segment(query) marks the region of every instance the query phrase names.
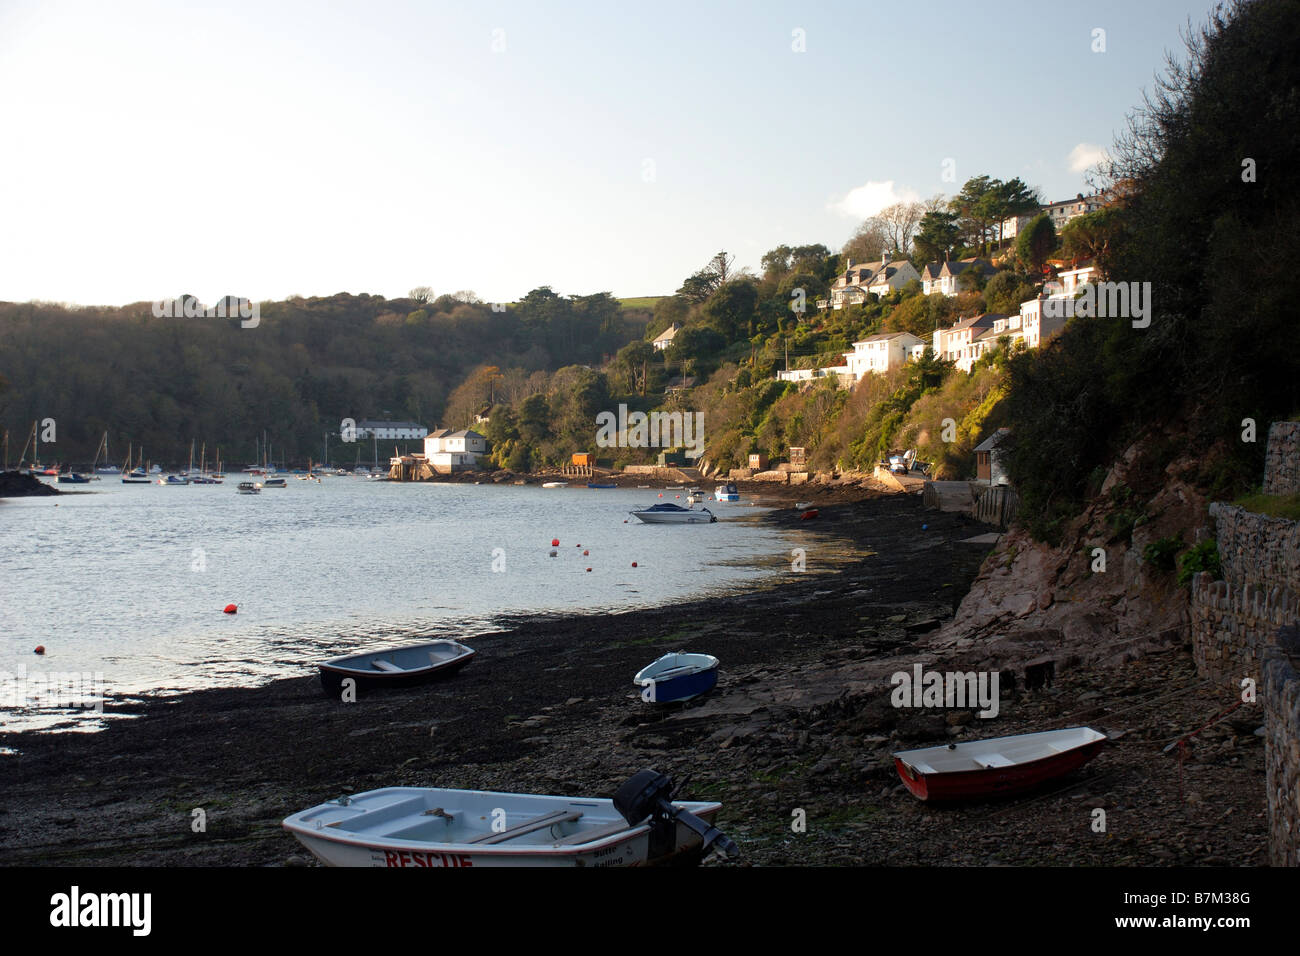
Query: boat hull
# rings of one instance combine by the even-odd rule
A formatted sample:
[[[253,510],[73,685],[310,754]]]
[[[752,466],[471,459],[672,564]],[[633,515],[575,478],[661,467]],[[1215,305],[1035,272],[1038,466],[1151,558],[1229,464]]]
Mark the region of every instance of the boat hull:
[[[685,702],[708,692],[716,686],[718,678],[719,660],[711,655],[674,653],[662,657],[636,674],[632,682],[641,689],[642,699],[649,703],[664,704]],[[685,670],[681,667],[665,668],[680,662],[686,664]]]
[[[619,867],[696,863],[702,855],[701,837],[678,821],[666,846],[652,846],[650,825],[643,824],[581,844],[557,845],[557,839],[549,835],[493,845],[443,842],[425,839],[405,839],[348,831],[348,807],[327,803],[287,818],[282,825],[320,861],[327,866],[408,868],[559,867]],[[481,807],[469,814],[490,820],[488,806],[509,807],[520,795],[394,788],[386,792],[401,797],[428,794],[421,804],[455,807],[465,797]],[[538,803],[540,809],[572,808],[603,821],[618,817],[611,800],[556,797],[528,797],[529,803]],[[720,804],[680,802],[675,803],[712,825]],[[418,829],[436,827],[427,813],[416,810],[410,819]],[[353,798],[352,807],[386,791],[375,791]],[[405,818],[398,829],[408,830]]]
[[[352,678],[358,691],[405,688],[422,685],[451,676],[469,663],[475,655],[473,649],[458,644],[464,652],[455,657],[422,667],[391,672],[373,670],[369,664],[345,663],[345,658],[319,664],[320,679],[324,692],[331,697],[338,697],[343,689],[343,680]],[[420,645],[415,649],[423,649],[434,645]]]
[[[904,785],[918,799],[932,803],[940,803],[987,799],[1015,795],[1035,790],[1060,778],[1086,764],[1099,753],[1107,738],[1102,737],[1042,758],[1006,766],[996,766],[957,771],[926,772],[913,765],[913,761],[895,754],[895,767]]]

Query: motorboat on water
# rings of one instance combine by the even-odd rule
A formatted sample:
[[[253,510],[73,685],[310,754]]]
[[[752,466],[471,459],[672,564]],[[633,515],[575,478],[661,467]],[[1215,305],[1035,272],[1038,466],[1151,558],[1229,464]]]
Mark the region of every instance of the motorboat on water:
[[[737,487],[734,483],[729,482],[717,486],[714,493],[715,499],[720,502],[739,502],[740,496]]]
[[[713,523],[718,519],[706,508],[683,507],[672,503],[664,502],[648,508],[630,511],[630,513],[644,523],[671,524]]]

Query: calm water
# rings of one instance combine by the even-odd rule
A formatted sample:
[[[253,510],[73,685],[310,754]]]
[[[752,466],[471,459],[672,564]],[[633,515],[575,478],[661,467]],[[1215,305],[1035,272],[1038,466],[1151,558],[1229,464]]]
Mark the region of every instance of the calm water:
[[[314,660],[424,636],[472,637],[501,612],[620,609],[657,604],[739,585],[787,569],[793,539],[757,523],[757,507],[706,502],[721,520],[705,526],[652,526],[628,518],[627,509],[657,502],[659,491],[368,482],[359,478],[329,477],[251,496],[236,494],[237,477],[217,486],[124,485],[107,475],[84,493],[37,499],[0,499],[0,674],[101,673],[109,697],[175,692],[209,686],[253,684],[279,676],[308,673]],[[69,716],[6,700],[0,686],[0,716],[8,730],[47,724]],[[95,722],[82,714],[72,729],[91,729]],[[551,538],[560,538],[557,558],[549,557]],[[221,613],[227,603],[238,604],[238,615]],[[32,653],[38,643],[48,650],[43,658]]]

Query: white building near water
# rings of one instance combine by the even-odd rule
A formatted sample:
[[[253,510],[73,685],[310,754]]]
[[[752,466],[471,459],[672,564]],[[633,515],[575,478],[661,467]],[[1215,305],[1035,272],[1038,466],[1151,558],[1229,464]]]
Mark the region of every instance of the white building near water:
[[[413,422],[402,421],[363,420],[356,424],[355,436],[359,439],[416,440],[426,437],[427,431],[425,427]]]
[[[426,435],[424,441],[425,455],[434,471],[444,474],[477,468],[480,460],[486,452],[486,438],[480,434],[471,430],[438,429]]]

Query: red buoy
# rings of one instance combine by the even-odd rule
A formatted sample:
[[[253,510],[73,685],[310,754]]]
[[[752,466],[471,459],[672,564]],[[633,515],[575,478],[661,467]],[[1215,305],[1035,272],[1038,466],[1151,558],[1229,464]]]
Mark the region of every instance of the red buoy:
[[[236,614],[238,609],[237,605],[232,603],[225,606],[223,613],[230,614]]]
[[[817,509],[810,509],[802,513],[800,520],[809,520],[819,517],[819,513]]]
[[[586,570],[587,572],[591,572],[592,570],[592,568],[591,567],[587,567]]]
[[[45,651],[45,647],[43,645],[39,645],[34,649],[34,653],[38,655],[44,655]]]
[[[638,563],[634,561],[631,566],[635,569],[638,565]]]
[[[558,538],[553,538],[551,542],[552,547],[558,547],[560,542]]]
[[[588,550],[584,550],[583,552],[583,556],[589,556],[589,552]]]

